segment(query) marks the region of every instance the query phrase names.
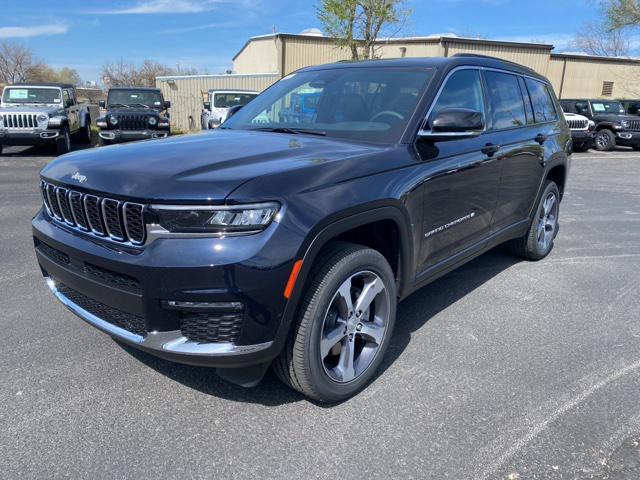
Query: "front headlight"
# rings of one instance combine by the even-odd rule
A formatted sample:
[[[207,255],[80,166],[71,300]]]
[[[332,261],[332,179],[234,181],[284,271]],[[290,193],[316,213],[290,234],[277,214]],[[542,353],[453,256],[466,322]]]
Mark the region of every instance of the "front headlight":
[[[588,123],[588,129],[591,130],[595,129],[596,124],[595,123],[593,120],[589,120]]]
[[[150,126],[155,126],[157,123],[157,121],[156,117],[152,117],[154,116],[150,117],[149,116],[148,122]]]
[[[118,124],[118,120],[117,117],[113,116],[110,116],[109,118],[109,122],[112,126],[116,126]]]
[[[200,206],[166,205],[153,205],[152,210],[157,214],[160,225],[171,232],[194,233],[239,234],[254,233],[263,230],[271,223],[278,211],[280,204],[273,202],[232,206]]]
[[[38,124],[39,123],[41,123],[47,121],[49,118],[50,117],[46,114],[39,114],[37,117]]]
[[[629,127],[629,122],[625,120],[621,121],[620,123],[623,129],[624,127],[625,129]]]

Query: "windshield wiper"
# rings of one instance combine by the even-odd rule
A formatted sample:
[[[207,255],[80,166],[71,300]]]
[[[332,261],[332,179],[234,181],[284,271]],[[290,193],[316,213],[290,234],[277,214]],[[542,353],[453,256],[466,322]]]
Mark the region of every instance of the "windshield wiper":
[[[279,133],[298,134],[307,134],[321,136],[325,136],[328,134],[324,131],[316,130],[309,130],[300,128],[278,127],[262,127],[258,128],[253,128],[248,130],[255,131],[263,131]]]
[[[151,108],[148,105],[140,103],[132,103],[127,105],[131,107],[136,106],[141,106],[147,109]]]
[[[125,104],[117,103],[112,103],[107,106],[112,107],[120,107],[129,108],[129,106]]]

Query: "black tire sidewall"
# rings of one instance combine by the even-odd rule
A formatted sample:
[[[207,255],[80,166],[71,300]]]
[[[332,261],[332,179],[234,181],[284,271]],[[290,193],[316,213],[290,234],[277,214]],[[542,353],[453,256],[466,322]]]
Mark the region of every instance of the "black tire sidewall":
[[[327,401],[339,401],[349,397],[356,393],[369,383],[375,375],[383,359],[392,335],[394,326],[397,306],[395,280],[392,271],[385,259],[375,251],[367,250],[350,259],[338,268],[331,270],[328,274],[329,278],[327,282],[323,283],[319,301],[313,305],[312,322],[309,334],[305,340],[305,352],[307,352],[305,363],[316,390],[320,396]],[[338,383],[331,379],[324,370],[320,356],[320,341],[325,316],[331,302],[339,286],[352,275],[364,270],[374,272],[383,280],[389,296],[390,314],[384,338],[376,356],[370,365],[359,377],[348,383]]]
[[[610,130],[604,129],[599,131],[594,139],[594,145],[596,150],[603,151],[608,151],[612,150],[615,146],[615,135]],[[603,136],[605,135],[608,137],[609,141],[606,148],[602,148],[598,143],[597,140],[599,136]]]
[[[67,127],[63,127],[60,137],[56,141],[56,149],[58,154],[61,155],[70,152],[71,148],[71,140],[69,130]]]
[[[559,222],[560,207],[560,194],[557,186],[553,181],[548,181],[542,194],[538,202],[531,227],[531,233],[529,236],[529,243],[528,247],[536,258],[540,259],[545,257],[550,253],[553,248],[555,239],[555,235],[557,235]],[[537,241],[538,227],[538,222],[545,198],[552,192],[556,195],[557,208],[556,225],[554,233],[554,237],[545,251],[541,251]]]

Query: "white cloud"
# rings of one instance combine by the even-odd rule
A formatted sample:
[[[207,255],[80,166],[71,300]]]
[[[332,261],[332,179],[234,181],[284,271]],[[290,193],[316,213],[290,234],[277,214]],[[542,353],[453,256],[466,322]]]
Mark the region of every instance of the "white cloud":
[[[28,38],[32,37],[53,35],[66,34],[68,30],[68,26],[64,24],[44,24],[46,25],[32,26],[14,26],[0,27],[0,38]]]
[[[220,0],[148,0],[140,1],[131,7],[117,8],[109,10],[97,12],[97,13],[117,15],[128,14],[156,14],[179,13],[196,13],[208,11],[214,9],[217,3],[221,3]]]

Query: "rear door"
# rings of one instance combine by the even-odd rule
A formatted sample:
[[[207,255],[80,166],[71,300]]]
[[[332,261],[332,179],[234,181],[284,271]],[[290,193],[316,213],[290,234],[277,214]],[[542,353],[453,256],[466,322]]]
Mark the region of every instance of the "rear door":
[[[501,146],[500,169],[501,182],[494,219],[493,230],[495,232],[505,229],[526,219],[540,184],[544,169],[544,149],[543,144],[551,133],[548,125],[536,124],[534,114],[524,79],[516,74],[501,71],[485,70],[484,74],[489,99],[490,127],[499,137],[499,142]]]
[[[497,135],[489,130],[477,137],[439,141],[418,139],[416,147],[424,163],[422,184],[424,208],[421,253],[422,277],[449,265],[448,259],[455,262],[483,247],[490,232],[499,184],[499,151]],[[466,67],[454,71],[445,82],[435,101],[427,119],[427,127],[439,111],[450,108],[466,108],[486,113],[483,85],[479,69]]]

